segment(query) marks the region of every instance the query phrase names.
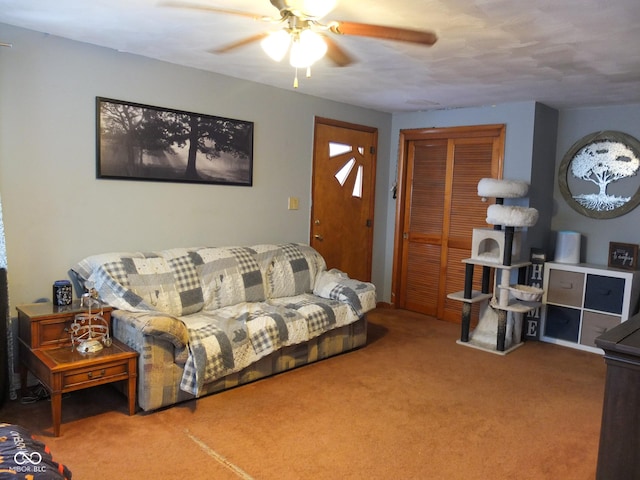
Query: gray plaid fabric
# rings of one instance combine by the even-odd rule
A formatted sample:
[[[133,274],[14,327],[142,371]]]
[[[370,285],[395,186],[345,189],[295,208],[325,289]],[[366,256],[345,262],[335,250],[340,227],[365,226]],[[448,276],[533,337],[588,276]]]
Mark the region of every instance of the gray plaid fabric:
[[[300,332],[304,319],[295,312],[289,311],[264,303],[247,303],[222,308],[214,313],[204,314],[196,314],[182,318],[189,332],[189,356],[185,365],[180,389],[197,396],[205,384],[229,374],[237,372],[267,355],[287,345],[298,343],[307,337],[306,331],[301,337]]]
[[[263,245],[255,247],[261,267],[266,276],[267,298],[271,299],[298,295],[311,292],[314,287],[315,279],[320,272],[326,269],[326,265],[319,253],[307,245],[293,244],[278,245],[274,250],[273,246]]]
[[[242,277],[245,291],[245,301],[259,301],[264,299],[263,276],[256,259],[256,252],[248,248],[232,248],[231,251],[237,260],[238,269]]]
[[[307,323],[308,328],[311,334],[315,334],[329,329],[336,324],[336,312],[333,310],[341,305],[337,302],[322,302],[316,301],[312,296],[306,296],[296,303],[288,303],[286,307],[297,312],[304,311],[304,317]]]
[[[182,305],[182,315],[194,313],[202,309],[204,302],[203,294],[200,283],[200,277],[198,273],[198,267],[202,265],[202,259],[194,252],[189,252],[188,255],[181,256],[170,259],[168,262],[173,271],[177,290],[180,296],[180,300]]]
[[[327,272],[324,260],[311,246],[296,244],[247,246],[245,247],[212,247],[175,249],[149,253],[114,253],[91,256],[78,263],[73,269],[81,282],[91,282],[104,302],[119,310],[154,313],[164,320],[154,322],[153,328],[142,326],[144,335],[161,339],[175,338],[177,343],[175,362],[185,366],[179,388],[195,396],[200,395],[205,385],[227,375],[238,372],[267,355],[284,347],[307,342],[327,331],[353,323],[367,311],[375,307],[375,288],[371,284],[348,279],[342,272]],[[188,338],[186,347],[177,339]],[[164,324],[171,332],[159,331]]]
[[[317,278],[314,289],[314,294],[324,298],[334,299],[334,300],[348,304],[354,311],[359,316],[376,307],[376,291],[374,286],[370,283],[360,281],[348,278],[344,273],[337,270],[324,271]]]

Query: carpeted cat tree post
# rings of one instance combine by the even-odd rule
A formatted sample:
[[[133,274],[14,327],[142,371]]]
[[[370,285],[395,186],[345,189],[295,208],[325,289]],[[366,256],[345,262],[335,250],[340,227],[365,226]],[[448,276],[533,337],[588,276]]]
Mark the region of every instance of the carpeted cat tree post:
[[[494,228],[477,228],[473,230],[471,258],[465,260],[465,282],[463,291],[448,295],[449,298],[463,302],[461,329],[461,337],[458,343],[496,353],[505,354],[522,344],[522,320],[523,314],[538,307],[542,290],[512,283],[512,272],[523,272],[530,262],[520,262],[520,229],[534,226],[538,218],[538,211],[532,208],[509,205],[504,205],[504,198],[521,198],[528,194],[528,183],[521,181],[484,178],[478,184],[478,194],[484,200],[488,197],[496,198],[496,203],[488,207],[486,222]],[[473,291],[473,274],[475,265],[483,266],[481,291]],[[479,302],[479,320],[477,328],[471,333],[470,329],[472,305]],[[490,288],[491,270],[495,271],[493,292]]]

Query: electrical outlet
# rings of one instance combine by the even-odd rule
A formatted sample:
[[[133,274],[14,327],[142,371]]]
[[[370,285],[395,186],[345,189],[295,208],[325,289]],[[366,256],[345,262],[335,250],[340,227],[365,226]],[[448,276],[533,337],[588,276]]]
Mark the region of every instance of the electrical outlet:
[[[296,197],[289,197],[288,200],[288,209],[291,210],[298,210],[299,206],[299,199]]]

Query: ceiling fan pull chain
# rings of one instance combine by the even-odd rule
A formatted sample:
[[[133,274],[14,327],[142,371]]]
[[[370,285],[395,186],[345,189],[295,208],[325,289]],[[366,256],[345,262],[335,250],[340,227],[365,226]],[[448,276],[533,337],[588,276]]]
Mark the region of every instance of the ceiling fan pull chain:
[[[310,78],[311,76],[311,68],[312,67],[308,66],[306,72],[306,78]]]
[[[298,68],[295,68],[295,74],[293,86],[294,88],[298,88]]]

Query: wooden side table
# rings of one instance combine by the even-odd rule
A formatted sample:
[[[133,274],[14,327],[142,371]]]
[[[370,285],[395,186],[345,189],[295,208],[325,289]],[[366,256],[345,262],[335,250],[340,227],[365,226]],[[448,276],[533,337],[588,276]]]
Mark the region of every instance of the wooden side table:
[[[86,312],[87,308],[81,306],[80,300],[75,300],[70,306],[56,306],[51,303],[36,303],[17,306],[19,329],[19,339],[31,349],[53,348],[71,344],[70,333],[70,326],[77,314]],[[104,318],[110,328],[112,307],[104,306],[102,310]]]
[[[84,311],[78,304],[67,307],[57,307],[51,304],[42,303],[22,306],[18,307],[20,327],[19,339],[22,388],[26,386],[27,372],[31,371],[51,394],[52,419],[54,435],[60,436],[62,397],[64,393],[123,380],[127,385],[129,415],[135,414],[138,353],[113,338],[112,345],[94,353],[82,353],[72,348],[67,327],[73,322],[75,315]],[[110,319],[111,307],[103,316]]]

